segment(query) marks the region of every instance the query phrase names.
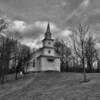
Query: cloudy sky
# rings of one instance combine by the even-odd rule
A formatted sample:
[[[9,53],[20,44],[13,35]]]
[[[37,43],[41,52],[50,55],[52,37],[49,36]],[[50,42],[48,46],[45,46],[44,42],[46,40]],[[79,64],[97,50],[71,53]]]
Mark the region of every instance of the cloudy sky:
[[[47,23],[49,20],[51,27],[51,31],[55,37],[61,37],[65,39],[68,38],[69,34],[71,34],[70,28],[77,25],[80,21],[85,20],[86,22],[86,23],[90,24],[92,28],[98,37],[100,37],[100,0],[0,0],[0,16],[4,16],[3,17],[7,16],[11,24],[10,24],[9,28],[14,35],[19,39],[21,40],[21,42],[26,44],[32,47],[37,46],[40,44],[41,37],[42,39],[45,32]]]

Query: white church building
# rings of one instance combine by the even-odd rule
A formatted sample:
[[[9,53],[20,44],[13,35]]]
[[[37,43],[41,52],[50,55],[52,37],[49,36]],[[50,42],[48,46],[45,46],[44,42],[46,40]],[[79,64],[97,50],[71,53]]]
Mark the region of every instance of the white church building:
[[[30,67],[26,70],[28,71],[59,71],[60,73],[60,57],[55,51],[54,46],[54,42],[55,42],[53,38],[52,37],[52,33],[50,31],[50,26],[48,22],[46,33],[45,31],[44,39],[40,42],[42,42],[42,48],[38,49],[35,53],[34,51],[33,57],[31,61]]]

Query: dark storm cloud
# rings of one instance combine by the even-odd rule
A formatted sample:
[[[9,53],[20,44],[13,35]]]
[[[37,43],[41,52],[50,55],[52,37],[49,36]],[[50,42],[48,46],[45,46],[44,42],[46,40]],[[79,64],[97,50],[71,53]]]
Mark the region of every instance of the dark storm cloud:
[[[37,23],[31,24],[26,24],[25,22],[16,20],[17,21],[12,21],[10,25],[9,26],[9,32],[10,34],[8,35],[12,35],[18,38],[30,38],[35,39],[39,37],[41,33],[42,35],[44,32],[43,27],[38,25]]]
[[[31,23],[38,20],[48,20],[53,21],[58,24],[62,26],[64,22],[64,20],[72,10],[78,7],[78,4],[80,4],[80,1],[83,1],[81,0],[0,0],[1,1],[0,3],[0,7],[1,7],[5,10],[5,14],[6,12],[8,16],[13,17],[20,19],[22,19],[26,21]]]
[[[14,30],[10,31],[10,35],[12,35],[19,39],[22,38],[35,39],[39,37],[41,33],[42,34],[43,34],[43,30],[39,28],[35,28],[33,29],[29,29],[25,31],[21,32],[20,30]]]
[[[30,40],[28,39],[32,40],[36,40],[37,39],[38,40],[41,36],[42,38],[45,33],[47,28],[47,26],[48,22],[44,21],[46,22],[42,21],[37,21],[32,24],[28,24],[22,21],[17,21],[19,20],[13,21],[11,19],[11,22],[9,26],[9,34],[7,35],[11,35],[18,39],[23,39],[24,41],[24,38]],[[62,30],[58,28],[55,24],[50,22],[50,25],[51,33],[52,31],[54,36],[58,36],[58,32],[59,32]]]
[[[89,15],[88,13],[92,11],[94,9],[99,8],[100,10],[100,0],[4,0],[0,0],[0,6],[3,10],[4,8],[5,13],[7,13],[7,15],[16,19],[17,20],[21,20],[26,21],[30,23],[34,23],[32,22],[39,20],[44,21],[48,21],[48,20],[58,24],[61,27],[66,27],[67,23],[69,24],[72,23],[72,25],[75,21],[80,21],[83,17],[81,19],[78,17],[85,15],[83,14]],[[90,4],[89,4],[86,8],[85,3],[83,7],[82,3],[89,1]]]
[[[20,30],[22,27],[22,30],[24,25],[23,25],[19,28],[17,25],[17,31],[15,34],[15,36],[20,37],[22,37],[26,39],[38,39],[35,41],[37,41],[40,36],[44,34],[45,31],[41,28],[40,27],[36,27],[33,24],[38,21],[43,22],[47,22],[47,21],[51,22],[56,25],[59,30],[60,31],[55,32],[56,35],[65,35],[69,33],[64,33],[68,31],[67,27],[74,26],[84,19],[86,18],[88,24],[95,25],[96,23],[100,23],[100,0],[0,0],[0,10],[1,8],[0,14],[3,15],[3,13],[5,14],[14,21],[16,20],[21,21],[28,24],[24,27],[29,27],[27,28],[25,28],[24,31]],[[29,26],[31,25],[33,25],[30,29]],[[38,43],[38,42],[35,43],[39,44]],[[98,27],[100,26],[99,24]],[[20,33],[17,33],[18,32]]]
[[[78,7],[78,8],[74,10],[70,15],[69,13],[69,17],[66,18],[67,21],[65,22],[69,25],[76,25],[76,24],[81,22],[82,20],[86,19],[86,20],[88,24],[92,24],[99,23],[100,21],[100,0],[85,0],[82,2],[81,3]]]

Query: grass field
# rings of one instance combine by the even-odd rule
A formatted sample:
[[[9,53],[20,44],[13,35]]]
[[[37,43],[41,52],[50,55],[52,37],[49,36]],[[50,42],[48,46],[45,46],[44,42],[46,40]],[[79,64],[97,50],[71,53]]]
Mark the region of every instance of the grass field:
[[[82,74],[76,73],[67,73],[49,72],[43,72],[41,73],[34,73],[30,74],[23,78],[21,78],[15,81],[8,81],[3,85],[0,86],[0,100],[100,100],[100,74],[89,74],[87,75],[90,80],[89,82],[83,83],[82,80],[83,77]]]

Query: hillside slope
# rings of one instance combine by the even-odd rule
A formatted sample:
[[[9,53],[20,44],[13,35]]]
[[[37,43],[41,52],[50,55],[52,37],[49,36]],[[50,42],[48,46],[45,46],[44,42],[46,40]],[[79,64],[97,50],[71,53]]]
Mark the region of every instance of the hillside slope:
[[[1,85],[0,90],[0,100],[100,100],[100,77],[99,79],[100,74],[89,74],[88,77],[90,80],[89,82],[85,83],[81,82],[82,80],[82,74],[72,73],[61,73],[53,72],[49,72],[47,73],[43,73],[33,74],[30,76],[19,80],[9,84],[6,84],[2,87]],[[11,92],[12,86],[13,88],[13,90]],[[15,86],[16,89],[14,89]],[[10,87],[9,89],[7,88]]]

